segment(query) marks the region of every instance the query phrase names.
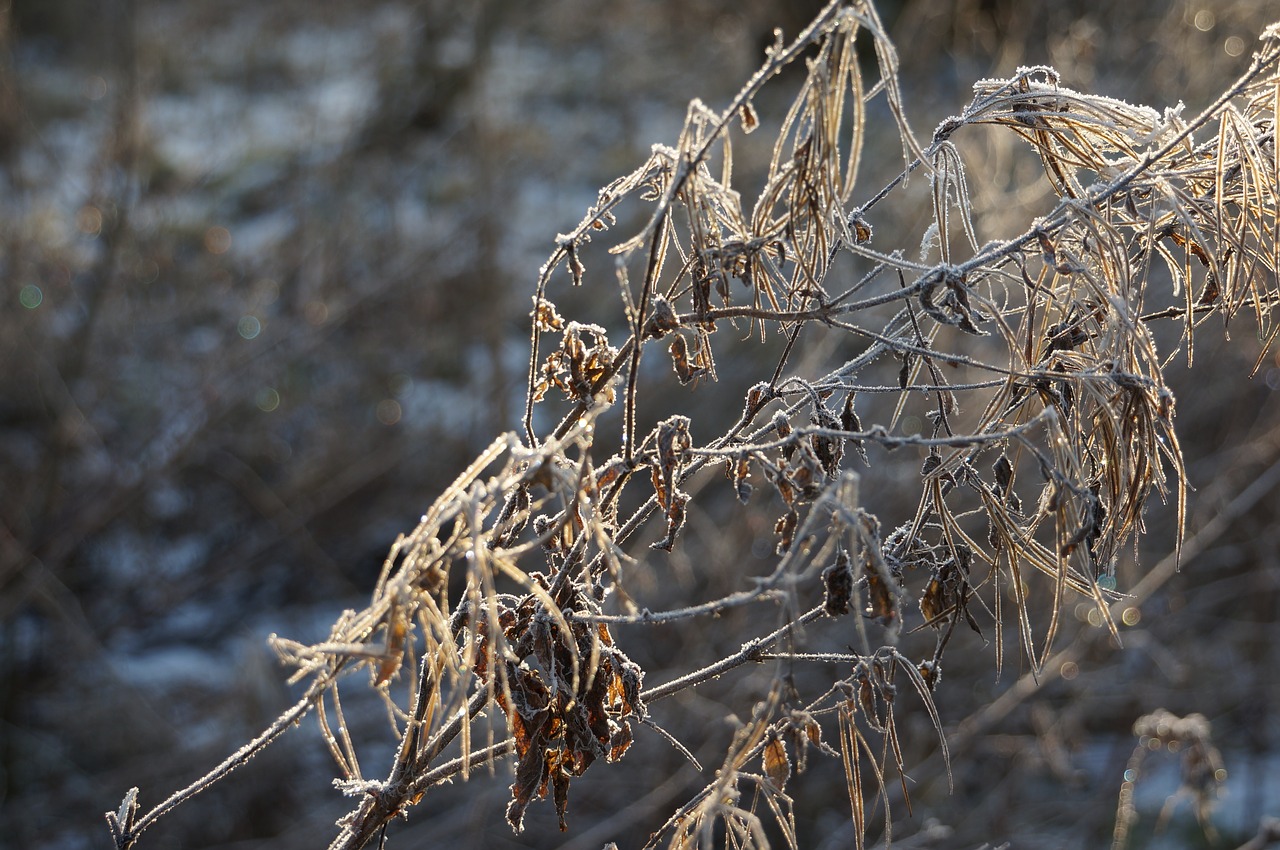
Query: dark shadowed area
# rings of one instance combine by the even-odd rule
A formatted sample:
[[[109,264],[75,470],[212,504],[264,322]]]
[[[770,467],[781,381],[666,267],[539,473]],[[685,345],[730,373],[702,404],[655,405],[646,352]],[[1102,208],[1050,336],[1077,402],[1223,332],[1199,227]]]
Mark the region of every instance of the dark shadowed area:
[[[723,110],[775,44],[774,27],[792,39],[825,4],[779,0],[402,0],[104,0],[0,0],[0,847],[110,848],[105,817],[135,785],[144,811],[209,770],[300,698],[267,637],[321,643],[344,610],[367,606],[390,547],[499,434],[524,431],[531,316],[539,270],[608,184],[678,138],[690,99]],[[957,628],[935,699],[952,758],[950,792],[933,724],[904,680],[899,735],[907,778],[886,775],[895,848],[1107,847],[1120,816],[1129,847],[1238,848],[1280,809],[1280,345],[1265,350],[1252,309],[1196,325],[1191,365],[1177,321],[1150,330],[1172,392],[1189,490],[1182,564],[1174,571],[1177,488],[1149,501],[1141,532],[1116,555],[1113,590],[1147,594],[1122,611],[1118,647],[1090,598],[1068,596],[1052,649],[1035,677],[1011,620],[997,637],[990,611]],[[1194,116],[1239,77],[1278,8],[1269,0],[1041,4],[1016,0],[906,0],[877,7],[898,52],[905,117],[921,143],[972,99],[974,82],[1049,64],[1071,88]],[[631,751],[572,784],[564,833],[550,798],[530,804],[518,835],[505,820],[514,774],[510,758],[433,789],[386,833],[387,847],[638,849],[709,782],[755,702],[767,700],[776,665],[751,664],[651,706],[651,717],[701,761],[702,773],[658,731],[636,723]],[[326,847],[353,801],[335,788],[332,750],[309,716],[246,766],[150,826],[138,849]],[[744,507],[718,470],[685,486],[699,492],[672,552],[651,549],[663,528],[630,542],[627,591],[655,612],[726,596],[771,568],[779,503],[762,483]],[[976,126],[961,146],[979,244],[1021,233],[1058,200],[1034,151],[1011,134]],[[752,383],[769,379],[787,340],[778,332],[684,387],[662,356],[647,356],[641,376],[652,389],[640,430],[680,413],[700,424],[695,440],[727,430]],[[654,687],[729,654],[778,624],[778,609],[765,603],[666,627],[621,622],[612,635]],[[812,747],[806,771],[786,780],[800,848],[854,847],[846,764]],[[924,448],[868,446],[868,466],[847,450],[844,467],[862,472],[863,501],[891,527],[916,512]],[[616,238],[583,248],[591,286],[557,285],[556,306],[566,319],[601,323],[625,339],[608,247],[645,225],[640,212],[619,210]],[[754,197],[770,165],[772,139],[805,75],[800,61],[754,101],[760,131],[734,140],[734,188]],[[340,712],[368,777],[384,777],[397,743],[385,704],[370,689],[346,685]],[[898,130],[883,98],[871,108],[855,197],[861,202],[903,169]],[[921,173],[905,189],[921,203],[875,220],[876,240],[924,262],[930,183]],[[787,369],[816,376],[858,354],[846,337],[816,327]],[[922,434],[930,413],[861,395],[863,420]],[[754,805],[775,848],[787,841],[763,797]],[[869,839],[883,831],[884,810],[867,779]],[[530,425],[545,435],[571,405],[554,401]],[[828,653],[855,645],[854,611],[843,634],[823,632]],[[914,599],[903,626],[933,640]],[[599,441],[617,447],[623,427],[604,419]],[[504,738],[500,713],[476,749]],[[760,329],[745,322],[718,335],[745,339]],[[1133,724],[1149,716],[1141,750]]]

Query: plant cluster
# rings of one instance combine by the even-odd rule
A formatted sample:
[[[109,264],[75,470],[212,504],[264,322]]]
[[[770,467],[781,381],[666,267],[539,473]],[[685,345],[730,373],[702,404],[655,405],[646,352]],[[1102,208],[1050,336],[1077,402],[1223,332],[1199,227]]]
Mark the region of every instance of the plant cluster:
[[[1210,317],[1251,316],[1266,349],[1277,339],[1280,62],[1280,27],[1268,28],[1245,75],[1194,118],[1071,90],[1046,66],[975,84],[973,100],[921,145],[910,130],[897,80],[897,56],[870,2],[834,0],[790,44],[780,40],[725,111],[692,102],[680,138],[604,189],[579,226],[559,237],[533,291],[524,431],[499,435],[391,548],[367,608],[344,613],[323,643],[273,642],[306,692],[270,729],[196,784],[141,815],[135,789],[108,819],[120,850],[163,814],[222,776],[313,711],[354,803],[331,847],[363,847],[439,785],[501,760],[515,761],[507,819],[518,832],[533,801],[547,797],[568,829],[573,783],[594,765],[625,759],[637,724],[654,728],[702,771],[688,743],[664,731],[658,702],[753,663],[775,670],[766,698],[745,704],[732,742],[703,788],[653,831],[648,847],[800,845],[789,789],[815,756],[842,762],[858,846],[877,812],[890,839],[895,784],[909,807],[902,737],[903,713],[924,713],[946,758],[946,740],[934,701],[945,693],[946,652],[967,631],[1004,666],[1007,644],[1034,670],[1051,657],[1067,602],[1086,598],[1115,635],[1116,561],[1142,528],[1144,506],[1153,494],[1184,504],[1186,481],[1164,369],[1180,352],[1191,358],[1197,328]],[[651,610],[634,576],[686,542],[691,510],[726,495],[748,510],[773,511],[773,564],[732,591],[674,609]],[[985,240],[972,218],[962,146],[981,124],[1018,135],[1037,153],[1059,202],[1014,238]],[[743,607],[763,611],[737,651],[655,684],[629,653],[622,627],[713,621]],[[762,88],[790,64],[804,67],[806,79],[778,128],[764,185],[749,202],[734,182],[734,146],[768,122],[756,112]],[[742,390],[726,428],[663,409],[676,384],[702,393],[717,384],[717,359],[742,356],[760,340],[777,353],[757,382]],[[370,775],[348,733],[339,692],[351,679],[383,696],[395,745],[391,763]],[[894,451],[920,454],[918,474],[898,482],[918,506],[909,517],[884,516],[862,478]],[[864,144],[884,126],[895,126],[904,162],[900,174],[869,191],[858,182]],[[889,233],[876,225],[884,206],[916,203],[907,187],[927,186],[928,221],[918,234]],[[559,303],[584,296],[611,317],[585,323],[564,317]],[[1153,326],[1173,322],[1181,331],[1174,351],[1158,352]],[[630,220],[640,222],[610,246],[611,263],[586,256]],[[849,356],[804,357],[836,337]],[[840,651],[813,650],[827,635],[847,645]]]

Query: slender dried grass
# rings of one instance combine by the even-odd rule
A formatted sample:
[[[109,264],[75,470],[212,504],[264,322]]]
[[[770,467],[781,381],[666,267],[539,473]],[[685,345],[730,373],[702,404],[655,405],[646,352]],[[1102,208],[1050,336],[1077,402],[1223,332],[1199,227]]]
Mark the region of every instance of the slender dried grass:
[[[752,706],[707,785],[654,832],[646,847],[800,845],[788,787],[812,755],[841,760],[858,847],[878,806],[890,841],[890,786],[906,791],[902,714],[922,713],[947,751],[936,706],[946,651],[958,628],[994,633],[995,665],[1001,667],[1007,631],[1033,670],[1051,657],[1067,601],[1086,596],[1111,630],[1117,557],[1142,529],[1143,508],[1153,493],[1184,507],[1187,486],[1163,367],[1182,351],[1191,359],[1196,329],[1211,316],[1252,318],[1265,351],[1277,338],[1280,64],[1280,24],[1265,31],[1247,72],[1200,115],[1137,106],[1069,89],[1048,66],[976,83],[973,100],[921,145],[910,130],[896,77],[897,56],[870,2],[836,0],[788,45],[780,42],[722,113],[694,100],[675,145],[656,145],[646,163],[605,187],[577,228],[559,236],[533,292],[524,432],[499,435],[391,548],[367,608],[346,612],[316,646],[272,638],[306,695],[268,731],[199,782],[140,816],[135,789],[108,819],[120,850],[164,813],[228,772],[313,709],[353,804],[330,847],[362,848],[437,786],[498,760],[515,760],[507,819],[518,832],[528,806],[549,795],[565,829],[572,783],[597,761],[618,762],[632,746],[635,723],[659,727],[652,705],[750,663],[771,662],[777,671],[768,698]],[[723,495],[776,509],[774,564],[725,595],[652,611],[634,579],[650,557],[682,547],[693,500]],[[972,217],[961,145],[983,123],[1019,135],[1038,155],[1059,202],[1013,238],[985,242]],[[752,605],[782,619],[743,637],[741,650],[654,685],[614,633],[618,625],[713,620]],[[740,399],[741,413],[718,434],[683,413],[659,415],[672,381],[702,392],[717,381],[717,361],[778,338],[780,354]],[[750,203],[734,186],[734,147],[761,124],[754,102],[773,77],[794,63],[808,74],[777,135],[763,187]],[[349,682],[382,695],[397,744],[393,761],[369,775],[348,732],[339,692]],[[890,527],[854,472],[906,447],[924,456],[918,475],[898,483],[918,508]],[[896,133],[905,164],[896,179],[867,189],[857,179],[872,126]],[[925,180],[932,215],[922,233],[877,233],[885,206],[916,203],[905,187]],[[815,328],[839,335],[854,353],[811,370],[802,356]],[[806,652],[811,637],[848,616],[857,643],[846,652]],[[586,266],[587,243],[608,240],[620,220],[640,211],[644,223],[609,247],[614,262]],[[613,320],[592,325],[563,317],[556,301],[585,294]],[[1181,326],[1176,351],[1157,352],[1151,327],[1161,321]],[[666,380],[646,376],[644,356],[672,364]],[[801,692],[786,670],[817,670]],[[1046,620],[1031,599],[1050,599]],[[700,769],[686,745],[666,735]]]

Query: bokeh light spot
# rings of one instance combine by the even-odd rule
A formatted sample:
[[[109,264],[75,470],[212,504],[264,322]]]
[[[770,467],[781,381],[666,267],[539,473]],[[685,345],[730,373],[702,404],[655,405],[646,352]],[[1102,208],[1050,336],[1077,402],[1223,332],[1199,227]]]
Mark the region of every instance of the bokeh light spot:
[[[258,408],[265,412],[270,412],[274,411],[279,407],[281,400],[280,396],[277,390],[271,387],[266,387],[259,390],[255,397],[255,402]]]
[[[323,301],[315,300],[307,303],[303,309],[305,319],[312,326],[318,327],[324,324],[328,320],[329,311],[327,306]]]
[[[251,340],[255,338],[260,334],[262,327],[260,320],[256,316],[249,315],[241,318],[238,323],[238,332],[245,340]]]
[[[1079,673],[1079,665],[1071,661],[1066,661],[1061,665],[1060,674],[1063,679],[1069,681],[1075,679]]]
[[[292,456],[292,448],[287,441],[279,438],[273,438],[269,444],[268,453],[269,457],[275,462],[281,464],[288,462]]]
[[[254,290],[254,294],[259,304],[264,305],[270,305],[276,302],[279,297],[279,285],[273,278],[261,278],[255,283]]]
[[[1121,617],[1123,623],[1127,626],[1135,626],[1141,621],[1141,611],[1136,607],[1131,606],[1124,610]]]
[[[96,101],[100,100],[108,94],[108,83],[102,76],[96,75],[92,75],[85,80],[83,86],[83,92],[85,97],[91,101]]]
[[[1115,589],[1116,583],[1114,576],[1108,575],[1098,576],[1097,583],[1101,589],[1110,591]]]
[[[1245,45],[1244,40],[1236,36],[1231,36],[1226,39],[1224,43],[1224,50],[1229,56],[1236,57],[1242,55],[1245,49]]]
[[[135,272],[138,282],[145,284],[149,284],[154,282],[158,279],[160,271],[159,265],[153,260],[148,259],[144,259],[139,261],[135,269]]]
[[[376,413],[378,420],[385,425],[394,425],[401,419],[402,411],[400,403],[393,399],[384,399],[377,404]]]
[[[41,289],[37,286],[33,284],[29,284],[21,288],[19,295],[19,300],[23,307],[30,309],[34,309],[40,306],[43,300],[43,294]]]
[[[400,399],[404,398],[412,391],[414,384],[412,377],[405,373],[396,373],[389,378],[388,383],[392,393],[396,398]]]
[[[204,235],[203,243],[208,252],[215,255],[225,254],[231,246],[231,235],[227,228],[219,226],[215,226],[207,229]]]
[[[1216,25],[1216,19],[1214,14],[1211,10],[1205,9],[1201,9],[1195,13],[1194,20],[1194,26],[1202,32],[1208,32]]]
[[[102,212],[96,207],[92,205],[85,205],[76,213],[76,227],[82,233],[89,236],[97,236],[101,231],[103,220]]]

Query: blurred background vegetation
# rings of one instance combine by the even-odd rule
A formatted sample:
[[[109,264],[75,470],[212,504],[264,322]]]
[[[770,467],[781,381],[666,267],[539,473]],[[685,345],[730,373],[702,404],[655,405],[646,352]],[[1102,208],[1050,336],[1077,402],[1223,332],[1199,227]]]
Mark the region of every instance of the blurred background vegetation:
[[[672,142],[692,96],[720,108],[757,66],[776,26],[793,35],[822,4],[781,0],[613,0],[338,2],[334,0],[3,0],[0,4],[0,567],[0,846],[106,847],[103,813],[139,784],[145,808],[217,762],[293,701],[264,642],[269,632],[316,641],[341,609],[361,605],[396,534],[409,529],[447,482],[522,413],[530,293],[556,233],[573,227],[603,184],[641,163],[653,142]],[[902,846],[1096,846],[1108,841],[1135,718],[1158,707],[1207,715],[1230,772],[1218,817],[1207,835],[1184,804],[1150,845],[1234,847],[1280,799],[1280,497],[1272,493],[1226,525],[1139,614],[1116,650],[1081,611],[1079,657],[1036,692],[995,703],[1025,668],[994,675],[993,650],[972,635],[972,669],[949,667],[938,697],[944,721],[957,735],[956,793],[947,796],[926,722],[903,735],[918,740],[914,818],[898,826]],[[1238,75],[1276,6],[1268,0],[1045,4],[1020,0],[908,0],[879,6],[899,47],[909,118],[921,137],[968,101],[971,82],[1031,64],[1055,65],[1067,86],[1194,113]],[[610,839],[638,844],[703,783],[655,736],[646,736],[621,768],[597,767],[591,784],[574,788],[569,835],[557,833],[549,806],[534,807],[525,834],[514,837],[500,820],[509,778],[485,778],[432,795],[391,838],[395,846],[597,848]],[[1189,529],[1199,530],[1280,456],[1280,359],[1275,354],[1248,380],[1260,346],[1246,324],[1202,329],[1191,373],[1180,358],[1169,367],[1193,486]],[[314,847],[326,842],[346,802],[331,786],[329,757],[308,726],[146,833],[143,847]],[[965,149],[983,239],[1019,231],[1050,202],[1034,161],[1007,139]],[[803,847],[849,847],[852,833],[839,765],[831,762],[794,788]],[[661,710],[665,726],[706,730],[711,763],[730,731],[715,686]],[[692,517],[688,534],[731,573],[759,534],[747,520],[735,527],[723,517]],[[1139,551],[1122,566],[1121,590],[1172,549],[1172,510],[1155,504]],[[1149,830],[1176,781],[1176,766],[1139,787],[1140,830]],[[901,162],[893,131],[868,150],[867,187],[879,186]],[[685,641],[718,637],[690,635],[637,649],[653,683]],[[722,381],[756,380],[751,364],[719,363]],[[595,292],[559,306],[589,318]],[[371,703],[370,728],[386,723]]]

